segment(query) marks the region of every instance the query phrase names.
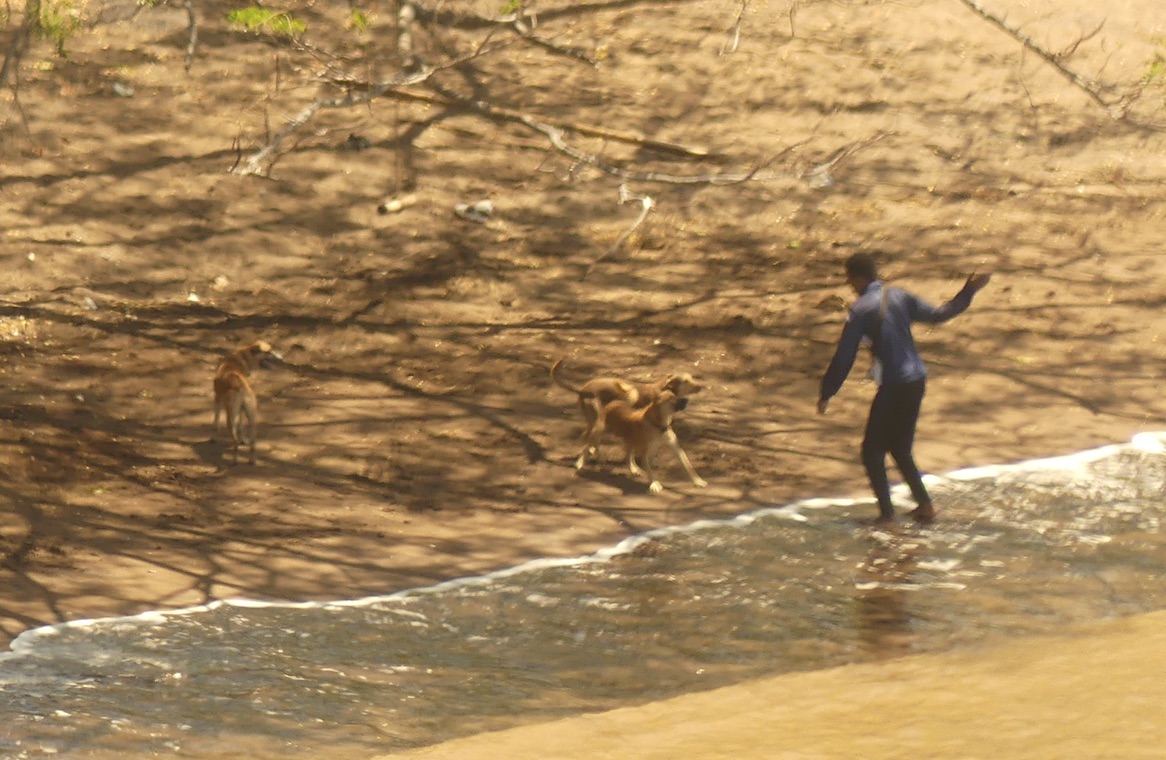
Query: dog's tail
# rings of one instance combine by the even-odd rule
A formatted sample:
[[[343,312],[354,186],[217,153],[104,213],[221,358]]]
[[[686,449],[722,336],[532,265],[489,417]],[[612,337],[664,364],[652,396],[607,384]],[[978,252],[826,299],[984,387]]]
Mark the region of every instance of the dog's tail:
[[[564,363],[566,359],[560,359],[552,365],[550,370],[551,380],[557,385],[573,393],[579,394],[581,389],[568,383],[559,376],[558,371]]]

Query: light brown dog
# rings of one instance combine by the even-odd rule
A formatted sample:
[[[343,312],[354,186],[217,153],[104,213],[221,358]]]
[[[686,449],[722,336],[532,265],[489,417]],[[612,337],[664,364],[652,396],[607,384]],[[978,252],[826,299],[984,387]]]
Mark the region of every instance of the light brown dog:
[[[708,484],[696,473],[686,454],[680,446],[676,435],[671,426],[673,417],[685,400],[680,398],[670,390],[663,390],[646,406],[635,408],[622,400],[612,401],[603,407],[601,417],[603,429],[620,438],[625,446],[626,459],[629,469],[634,476],[645,472],[650,480],[649,490],[653,493],[660,493],[664,488],[652,469],[652,459],[657,449],[662,445],[668,446],[675,454],[689,476],[693,484],[703,488]],[[586,442],[580,458],[585,459],[591,446],[590,442]],[[643,471],[637,464],[637,459],[643,466]]]
[[[225,412],[227,427],[231,436],[235,461],[237,462],[239,446],[243,436],[244,416],[246,419],[246,441],[250,446],[249,460],[252,465],[256,462],[256,443],[258,418],[257,399],[249,379],[250,374],[261,367],[269,367],[283,358],[266,342],[259,341],[242,347],[226,355],[219,364],[213,380],[214,396],[214,435],[218,435],[221,413]]]
[[[687,373],[672,374],[656,382],[636,384],[615,377],[605,376],[594,378],[577,387],[560,378],[559,371],[566,360],[560,358],[551,368],[551,378],[554,383],[577,395],[579,408],[584,417],[586,428],[584,434],[586,445],[576,462],[576,470],[583,467],[588,456],[597,456],[597,448],[603,429],[601,418],[604,408],[613,401],[622,401],[634,409],[648,406],[666,390],[672,392],[680,402],[676,409],[683,409],[689,397],[703,391],[703,386]]]

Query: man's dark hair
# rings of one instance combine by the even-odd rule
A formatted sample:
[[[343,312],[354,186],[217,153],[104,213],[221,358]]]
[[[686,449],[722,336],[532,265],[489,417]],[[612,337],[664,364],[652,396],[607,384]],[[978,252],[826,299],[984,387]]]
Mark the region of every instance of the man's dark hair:
[[[847,277],[860,277],[870,281],[874,281],[878,279],[877,266],[873,256],[867,253],[856,253],[849,257],[845,265],[845,269]]]

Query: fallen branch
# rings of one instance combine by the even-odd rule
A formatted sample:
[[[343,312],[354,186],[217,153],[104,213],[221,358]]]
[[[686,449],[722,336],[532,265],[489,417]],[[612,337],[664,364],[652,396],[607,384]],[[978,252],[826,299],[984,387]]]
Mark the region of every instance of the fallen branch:
[[[880,141],[890,133],[880,132],[863,140],[855,141],[836,150],[826,160],[819,162],[803,173],[801,177],[808,180],[811,186],[816,188],[832,186],[834,182],[832,171],[836,166],[858,151]]]
[[[736,184],[762,177],[760,170],[765,164],[760,165],[748,173],[736,174],[676,175],[652,172],[631,172],[603,163],[595,156],[579,150],[568,144],[564,138],[563,130],[549,124],[543,123],[529,117],[522,117],[521,122],[532,129],[545,135],[557,150],[583,164],[589,165],[611,175],[629,181],[654,182],[673,184]],[[794,148],[792,146],[783,151],[783,155]]]
[[[1125,117],[1128,110],[1128,99],[1123,96],[1109,101],[1104,97],[1100,83],[1085,78],[1062,63],[1063,54],[1059,55],[1048,51],[1019,29],[1006,23],[1004,19],[987,10],[975,0],[958,0],[978,15],[1016,40],[1026,49],[1034,53],[1048,64],[1064,78],[1083,92],[1106,111],[1112,118],[1121,119]],[[1072,52],[1082,40],[1079,40],[1068,52]],[[1088,36],[1096,35],[1100,27]]]
[[[300,129],[322,110],[348,108],[366,104],[396,87],[404,85],[420,83],[433,74],[434,69],[423,69],[413,74],[404,74],[389,82],[373,85],[361,90],[351,90],[342,97],[318,99],[306,107],[288,121],[287,125],[273,136],[266,145],[255,153],[240,166],[233,167],[231,173],[243,175],[259,175],[264,173],[264,164],[268,158],[277,152],[284,139]]]
[[[587,136],[607,139],[627,144],[634,144],[664,153],[693,158],[706,158],[710,155],[707,149],[676,144],[650,138],[640,133],[612,130],[607,128],[567,122],[543,117],[535,118],[517,111],[491,105],[482,101],[474,101],[393,87],[387,94],[403,99],[444,106],[448,108],[459,107],[496,119],[525,124],[529,126],[536,124],[554,129],[567,130]]]

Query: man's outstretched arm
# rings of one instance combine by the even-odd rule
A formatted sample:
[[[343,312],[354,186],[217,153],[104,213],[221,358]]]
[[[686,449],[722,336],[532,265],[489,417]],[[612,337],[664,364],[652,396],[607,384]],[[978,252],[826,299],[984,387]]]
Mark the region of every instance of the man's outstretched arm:
[[[973,273],[966,281],[960,292],[949,301],[938,307],[934,307],[918,298],[911,296],[908,300],[911,320],[916,322],[936,324],[948,321],[966,310],[970,305],[975,294],[989,283],[992,273]]]

